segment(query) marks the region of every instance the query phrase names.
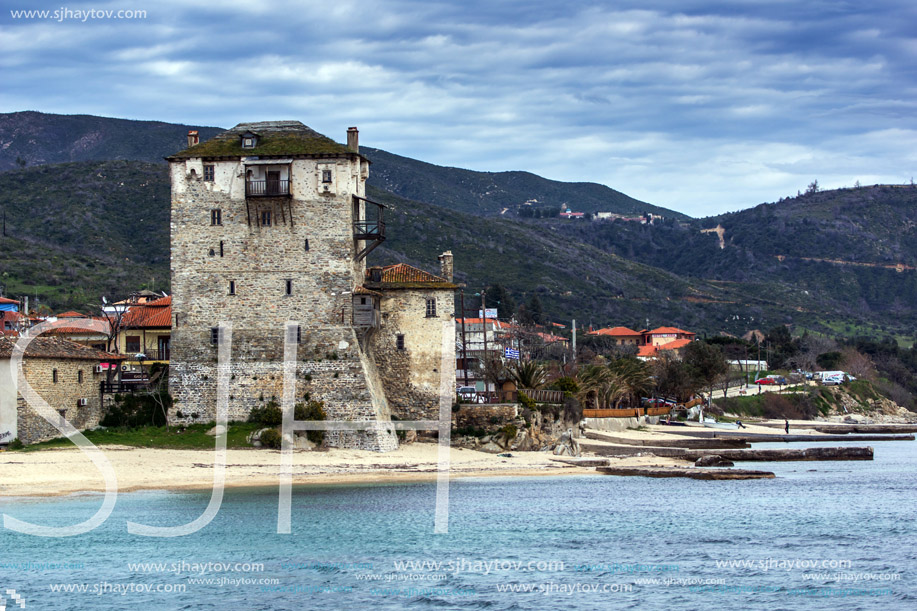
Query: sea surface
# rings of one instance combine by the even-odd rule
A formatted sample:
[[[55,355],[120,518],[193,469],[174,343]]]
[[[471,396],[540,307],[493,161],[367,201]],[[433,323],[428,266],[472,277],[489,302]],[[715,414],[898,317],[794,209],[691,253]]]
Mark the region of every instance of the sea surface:
[[[166,526],[194,521],[206,508],[210,492],[137,492],[120,494],[112,517],[90,533],[68,538],[35,537],[0,529],[0,607],[5,597],[7,609],[403,609],[763,609],[917,609],[917,442],[873,442],[874,462],[770,463],[776,480],[704,481],[604,476],[460,479],[451,483],[447,534],[434,534],[435,483],[295,487],[292,499],[292,535],[277,534],[278,488],[228,489],[216,519],[197,533],[171,539],[129,535],[126,521]],[[1,513],[38,524],[60,526],[85,520],[100,508],[101,494],[44,499],[6,498],[0,500]],[[755,444],[759,447],[798,447],[806,444]]]

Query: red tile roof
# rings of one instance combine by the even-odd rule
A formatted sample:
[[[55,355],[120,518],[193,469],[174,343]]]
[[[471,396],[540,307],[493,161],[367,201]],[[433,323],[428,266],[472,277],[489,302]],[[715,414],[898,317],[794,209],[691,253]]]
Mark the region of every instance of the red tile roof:
[[[57,318],[87,318],[87,315],[74,311],[69,311],[56,315]]]
[[[693,336],[697,334],[692,332],[673,327],[660,327],[651,331],[644,332],[649,335],[660,334],[680,334]]]
[[[82,335],[103,334],[107,335],[108,331],[101,331],[75,326],[68,326],[68,322],[72,320],[71,318],[66,318],[49,324],[52,326],[44,333],[48,335]],[[101,322],[105,325],[107,329],[110,329],[110,321],[104,317],[84,317],[79,320],[92,320]]]
[[[611,328],[604,328],[588,333],[595,335],[602,335],[619,337],[622,336],[633,336],[638,337],[642,335],[641,333],[622,326]]]
[[[30,341],[25,354],[27,358],[50,358],[73,359],[97,361],[123,360],[125,356],[100,351],[63,338],[38,336]],[[0,337],[0,358],[10,358],[16,341],[12,338]]]
[[[665,350],[678,350],[690,344],[693,340],[686,338],[680,339],[664,344],[656,346],[650,345],[644,345],[639,348],[637,356],[644,357],[652,357],[656,355],[658,351]]]
[[[121,323],[122,328],[128,329],[149,328],[171,328],[172,320],[172,314],[171,307],[172,297],[168,296],[140,305],[133,306],[129,308],[122,318]]]
[[[17,300],[1,297],[0,298],[0,303],[7,304],[19,304],[19,301]]]
[[[408,265],[403,263],[392,265],[382,267],[382,272],[381,281],[383,284],[392,283],[409,283],[414,284],[418,283],[431,284],[451,284],[447,279]],[[369,271],[367,271],[367,278],[371,277]]]

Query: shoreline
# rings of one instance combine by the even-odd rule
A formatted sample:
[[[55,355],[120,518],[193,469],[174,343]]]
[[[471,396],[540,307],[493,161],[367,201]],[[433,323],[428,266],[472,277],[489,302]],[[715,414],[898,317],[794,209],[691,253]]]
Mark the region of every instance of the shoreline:
[[[293,454],[293,485],[335,485],[434,482],[438,477],[438,443],[412,443],[386,454],[356,450],[298,451]],[[1,499],[55,497],[87,493],[105,493],[104,480],[96,467],[77,447],[51,449],[30,453],[0,452],[0,468],[3,472],[0,488]],[[178,450],[100,446],[116,472],[119,492],[153,491],[183,492],[212,490],[213,485],[213,450]],[[511,459],[492,454],[452,447],[450,454],[449,480],[477,477],[535,477],[569,475],[597,475],[595,469],[557,462],[550,452],[511,452]],[[279,450],[250,449],[227,449],[224,488],[257,487],[278,487],[281,464]],[[622,466],[668,466],[684,462],[652,456],[635,456],[615,460]]]
[[[427,442],[414,442],[387,453],[345,449],[312,451],[294,450],[292,461],[292,485],[337,485],[433,482],[438,478],[439,444]],[[53,497],[104,492],[104,479],[85,453],[72,446],[32,452],[0,452],[0,499]],[[207,491],[213,488],[213,449],[164,449],[106,445],[100,447],[115,470],[119,492],[155,491],[178,492]],[[533,477],[579,475],[600,475],[594,468],[562,462],[550,452],[511,452],[509,457],[458,447],[450,447],[448,476],[450,480],[480,477]],[[624,445],[630,455],[609,457],[611,466],[623,468],[660,468],[693,466],[693,461],[641,452],[640,446],[663,440],[669,443],[691,439],[683,433],[716,430],[697,425],[676,428],[663,425],[649,426],[612,432],[589,429],[596,433],[619,438],[619,443],[581,438],[581,442],[602,446]],[[278,487],[281,464],[281,451],[255,448],[226,449],[224,488],[257,487]],[[777,441],[785,432],[762,423],[748,423],[746,431],[764,442],[770,437]],[[813,439],[832,436],[807,429],[807,436]],[[791,421],[790,426],[799,430],[805,421]],[[586,450],[583,459],[596,455]]]

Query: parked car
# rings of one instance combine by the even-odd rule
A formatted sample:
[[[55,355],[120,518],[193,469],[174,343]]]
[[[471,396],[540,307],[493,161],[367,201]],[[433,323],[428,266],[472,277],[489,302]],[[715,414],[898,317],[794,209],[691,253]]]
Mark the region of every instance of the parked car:
[[[760,385],[776,385],[777,381],[773,378],[767,377],[757,379],[754,383]]]
[[[477,390],[474,386],[462,386],[457,389],[457,395],[462,402],[473,403],[485,403],[486,401],[484,397],[478,395]]]

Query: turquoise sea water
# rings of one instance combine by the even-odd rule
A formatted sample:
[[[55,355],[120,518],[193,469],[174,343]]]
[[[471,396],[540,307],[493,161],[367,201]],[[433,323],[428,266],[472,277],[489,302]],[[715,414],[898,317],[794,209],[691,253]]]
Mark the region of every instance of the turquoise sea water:
[[[276,535],[278,493],[276,488],[228,490],[219,514],[209,526],[190,536],[166,539],[128,535],[126,521],[172,526],[193,520],[207,507],[209,493],[136,492],[120,494],[114,514],[94,532],[71,538],[40,538],[0,530],[0,594],[13,610],[10,588],[27,603],[25,609],[400,609],[406,607],[425,609],[917,609],[917,491],[917,442],[877,442],[874,462],[770,463],[775,480],[720,482],[599,476],[461,479],[452,483],[448,534],[433,535],[435,484],[316,486],[295,488],[293,499],[293,535]],[[58,526],[83,521],[97,510],[102,496],[93,494],[46,500],[3,498],[0,512],[36,523]]]

